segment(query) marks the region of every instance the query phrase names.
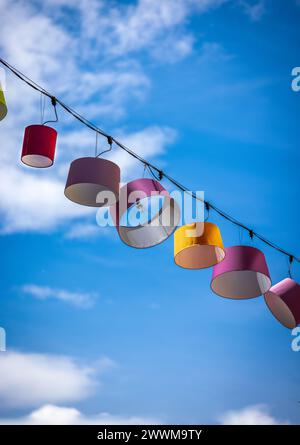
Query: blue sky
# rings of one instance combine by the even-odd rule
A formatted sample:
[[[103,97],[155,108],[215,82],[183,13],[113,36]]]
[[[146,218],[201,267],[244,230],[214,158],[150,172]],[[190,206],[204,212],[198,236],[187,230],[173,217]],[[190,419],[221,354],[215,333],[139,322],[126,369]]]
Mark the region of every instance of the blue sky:
[[[262,298],[237,302],[224,300],[210,292],[211,270],[185,271],[173,265],[173,237],[153,249],[135,250],[122,244],[113,228],[98,228],[94,211],[68,202],[62,194],[69,164],[76,157],[94,154],[95,136],[59,110],[57,160],[51,169],[36,171],[21,165],[19,158],[24,126],[40,122],[40,96],[7,73],[5,90],[10,114],[1,123],[1,289],[0,324],[7,332],[7,352],[0,355],[0,422],[31,423],[64,421],[68,423],[118,422],[207,423],[256,421],[272,423],[300,421],[299,354],[291,350],[292,333],[280,325],[268,311]],[[299,255],[299,179],[299,129],[298,118],[300,94],[291,90],[291,69],[299,64],[299,31],[300,7],[297,1],[189,0],[124,2],[55,0],[23,2],[0,0],[0,9],[4,25],[0,44],[1,56],[105,129],[110,132],[193,190],[204,190],[206,198],[276,243]],[[264,250],[274,284],[287,275],[287,259],[255,241],[253,245]],[[143,167],[115,148],[110,157],[121,165],[123,181],[143,176]],[[220,226],[225,246],[249,242],[248,233],[240,232],[212,212],[211,220]],[[299,266],[295,263],[292,274],[300,281]],[[51,115],[51,107],[46,102],[46,112]]]

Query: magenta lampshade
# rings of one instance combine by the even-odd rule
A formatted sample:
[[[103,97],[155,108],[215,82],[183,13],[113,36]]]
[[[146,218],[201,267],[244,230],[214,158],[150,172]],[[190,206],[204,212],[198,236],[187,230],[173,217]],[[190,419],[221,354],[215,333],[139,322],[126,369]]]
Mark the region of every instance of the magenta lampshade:
[[[119,203],[112,207],[110,211],[121,239],[124,243],[132,247],[139,248],[147,248],[159,244],[168,238],[174,231],[180,220],[180,211],[179,207],[175,201],[158,181],[147,178],[141,178],[128,183],[120,189],[120,196]],[[133,221],[132,217],[140,216]]]
[[[96,207],[109,206],[116,203],[119,195],[120,169],[116,164],[108,160],[94,157],[83,157],[75,160],[71,163],[65,189],[65,196],[72,201],[82,205]]]
[[[57,136],[56,130],[52,128],[45,125],[31,125],[26,127],[24,135],[22,152],[21,159],[23,163],[29,166],[39,168],[44,168],[52,166],[54,159]]]
[[[225,257],[223,261],[214,266],[212,276],[211,287],[214,292],[222,297],[236,299],[247,299],[256,297],[263,294],[269,290],[271,286],[271,281],[264,254],[259,250],[253,247],[247,246],[234,246],[225,249]]]
[[[300,285],[291,278],[287,278],[272,286],[268,292],[265,293],[265,300],[267,305],[272,313],[277,319],[281,324],[288,328],[292,329],[296,327],[300,322]]]

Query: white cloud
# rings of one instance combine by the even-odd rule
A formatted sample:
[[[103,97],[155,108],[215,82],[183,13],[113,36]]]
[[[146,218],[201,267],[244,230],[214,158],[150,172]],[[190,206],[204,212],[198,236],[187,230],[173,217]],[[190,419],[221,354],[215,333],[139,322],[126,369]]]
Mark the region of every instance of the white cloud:
[[[97,363],[92,365],[82,365],[72,358],[67,356],[62,356],[32,353],[25,353],[15,351],[4,353],[0,355],[0,403],[2,407],[12,408],[19,407],[31,407],[39,406],[46,403],[66,403],[87,398],[99,385],[99,381],[97,381],[97,375],[105,370],[112,365],[112,361],[107,359],[101,360]]]
[[[71,239],[80,239],[106,235],[110,235],[111,233],[110,231],[106,230],[108,228],[100,229],[99,226],[95,224],[97,223],[92,224],[87,222],[88,223],[84,223],[74,224],[72,225],[69,230],[66,234],[66,238]]]
[[[220,423],[226,425],[277,425],[286,424],[289,422],[284,422],[277,419],[272,416],[269,412],[268,408],[264,405],[252,405],[244,408],[240,410],[231,410],[226,412],[222,415],[220,419]]]
[[[42,177],[33,173],[29,173],[27,169],[23,169],[10,166],[2,165],[0,169],[0,192],[1,196],[0,209],[2,215],[1,228],[1,233],[10,233],[24,231],[48,231],[61,224],[91,214],[92,210],[88,208],[76,205],[67,200],[64,195],[64,182],[58,178],[47,176]]]
[[[177,136],[176,131],[167,127],[152,126],[133,133],[127,133],[123,131],[117,131],[116,136],[125,146],[132,147],[136,147],[135,152],[139,155],[147,159],[151,157],[159,156],[165,152],[167,147],[175,141]],[[126,152],[119,149],[115,149],[109,158],[120,165],[124,172],[122,178],[123,181],[132,180],[133,173],[142,175],[143,171],[143,165],[139,162],[135,160],[129,155]]]
[[[52,299],[56,299],[73,305],[85,309],[90,308],[94,305],[95,301],[99,296],[95,293],[71,292],[67,290],[61,289],[57,289],[46,286],[40,286],[33,284],[28,284],[21,287],[22,292],[29,295],[41,300]]]
[[[103,372],[116,366],[115,362],[108,357],[104,357],[89,365],[83,365],[73,358],[66,356],[62,356],[32,353],[25,353],[14,351],[0,354],[0,404],[2,409],[21,409],[36,407],[32,412],[21,417],[9,418],[0,418],[0,424],[43,424],[47,425],[64,424],[68,425],[87,424],[148,424],[158,423],[157,419],[138,416],[114,415],[103,412],[93,415],[85,415],[76,408],[67,406],[57,406],[57,404],[67,404],[82,400],[94,394],[101,386],[99,379]]]
[[[164,40],[160,45],[155,46],[151,52],[154,58],[164,63],[174,63],[181,59],[186,57],[192,53],[195,39],[191,34],[187,34],[175,38],[171,35]]]
[[[194,13],[203,13],[221,4],[227,0],[161,0],[156,2],[152,0],[141,0],[127,4],[120,2],[116,4],[108,1],[84,0],[78,4],[82,19],[82,33],[98,43],[104,53],[111,57],[118,57],[131,54],[143,50],[149,51],[150,55],[159,46],[164,44],[166,37],[172,36],[173,45],[169,45],[165,52],[165,61],[183,58],[191,52],[192,46],[190,41],[187,48],[187,34],[185,27],[188,18]],[[50,4],[54,0],[47,0]]]
[[[101,413],[94,415],[85,415],[77,409],[72,407],[65,407],[47,404],[32,412],[28,415],[23,417],[7,419],[4,418],[0,419],[0,424],[5,425],[16,425],[20,424],[27,425],[122,425],[155,424],[161,423],[158,419],[146,417],[136,416],[112,415],[108,413]]]

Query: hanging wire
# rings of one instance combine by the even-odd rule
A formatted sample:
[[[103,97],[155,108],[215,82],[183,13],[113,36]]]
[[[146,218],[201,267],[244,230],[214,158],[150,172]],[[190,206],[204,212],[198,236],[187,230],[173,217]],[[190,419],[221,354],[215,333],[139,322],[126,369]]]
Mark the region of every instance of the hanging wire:
[[[163,179],[164,173],[160,170],[148,163],[147,165],[150,173],[157,181],[161,181]],[[155,174],[154,172],[155,169]]]
[[[145,175],[147,169],[147,166],[148,165],[144,164],[143,173],[142,177],[143,177],[144,179]]]
[[[96,136],[95,147],[95,159],[97,157],[98,145],[98,132],[96,132]]]
[[[204,222],[206,222],[209,218],[210,210],[210,206],[209,202],[206,201],[205,203],[206,217],[204,218]]]
[[[108,149],[103,151],[96,156],[97,158],[104,154],[105,153],[106,153],[112,150],[112,148],[113,138],[111,136],[107,136],[107,142],[108,140],[109,147]],[[98,137],[98,132],[96,132],[96,133]]]
[[[243,235],[243,229],[240,227],[238,227],[238,233],[239,241],[239,245],[242,245]]]
[[[54,109],[55,116],[55,120],[50,120],[43,122],[43,125],[45,125],[49,123],[54,123],[58,122],[58,116],[56,107],[57,103],[57,101],[55,97],[53,95],[51,98],[51,103]],[[44,112],[43,115],[44,117]]]
[[[40,107],[41,121],[42,126],[43,124],[44,119],[45,105],[45,96],[41,91],[40,98]]]
[[[84,125],[107,139],[111,148],[99,154],[97,157],[111,150],[112,143],[115,143],[117,146],[142,163],[147,166],[150,173],[156,180],[160,181],[164,178],[166,179],[176,187],[182,191],[188,193],[192,198],[200,201],[206,204],[206,201],[198,196],[193,192],[156,166],[151,163],[140,156],[128,147],[113,137],[81,115],[76,111],[51,94],[7,62],[4,59],[0,58],[0,63],[3,65],[17,77],[35,90],[55,101],[55,105],[58,104],[68,113]],[[219,208],[210,202],[209,205],[211,210],[213,210],[224,219],[252,234],[252,240],[254,236],[262,242],[280,253],[289,257],[293,257],[293,260],[300,263],[300,258],[288,252],[284,249],[248,227],[243,223]],[[54,106],[56,117],[57,119],[56,106]]]
[[[289,258],[288,274],[289,278],[293,279],[292,278],[292,275],[291,270],[294,258],[291,254]]]

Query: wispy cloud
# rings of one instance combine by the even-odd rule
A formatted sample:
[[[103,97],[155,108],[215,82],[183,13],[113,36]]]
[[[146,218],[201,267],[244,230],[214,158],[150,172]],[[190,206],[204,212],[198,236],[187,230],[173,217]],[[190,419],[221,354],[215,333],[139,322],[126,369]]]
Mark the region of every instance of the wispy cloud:
[[[40,286],[33,284],[28,284],[21,287],[22,292],[40,300],[56,299],[70,304],[82,308],[87,309],[92,307],[99,296],[95,293],[71,292],[67,290],[61,289],[57,289],[46,286]]]
[[[252,405],[239,410],[230,410],[224,413],[220,418],[220,423],[227,425],[278,425],[287,424],[290,422],[282,421],[277,419],[271,415],[267,406],[265,405]]]
[[[157,56],[157,47],[162,46],[166,48],[164,61],[179,60],[188,55],[192,49],[192,39],[185,26],[188,19],[193,13],[204,13],[221,4],[225,0],[161,0],[157,2],[150,0],[141,0],[127,4],[121,2],[117,4],[107,1],[85,0],[73,6],[75,10],[77,6],[81,17],[81,33],[96,42],[107,57],[118,58],[134,54],[141,51],[146,51],[151,55]],[[163,46],[166,39],[170,42],[172,38],[172,45]],[[92,48],[88,46],[90,52],[97,52],[95,44]],[[48,4],[52,4],[54,0],[48,0]]]
[[[65,403],[84,399],[90,395],[100,384],[98,377],[101,373],[110,368],[113,362],[107,358],[102,359],[95,363],[88,365],[82,365],[78,361],[71,357],[32,353],[24,353],[15,351],[11,352],[7,352],[0,355],[0,403],[2,407],[12,408],[19,407],[31,407],[39,406],[46,403]]]
[[[259,0],[253,3],[253,2],[246,0],[240,0],[240,4],[242,8],[249,18],[253,21],[258,21],[262,19],[266,12],[266,9],[265,0]]]
[[[68,232],[66,234],[66,238],[71,239],[78,239],[93,238],[97,236],[108,236],[112,233],[111,232],[110,230],[104,230],[97,225],[96,222],[94,224],[87,222],[86,223],[82,222],[84,223],[73,224],[70,228]]]

